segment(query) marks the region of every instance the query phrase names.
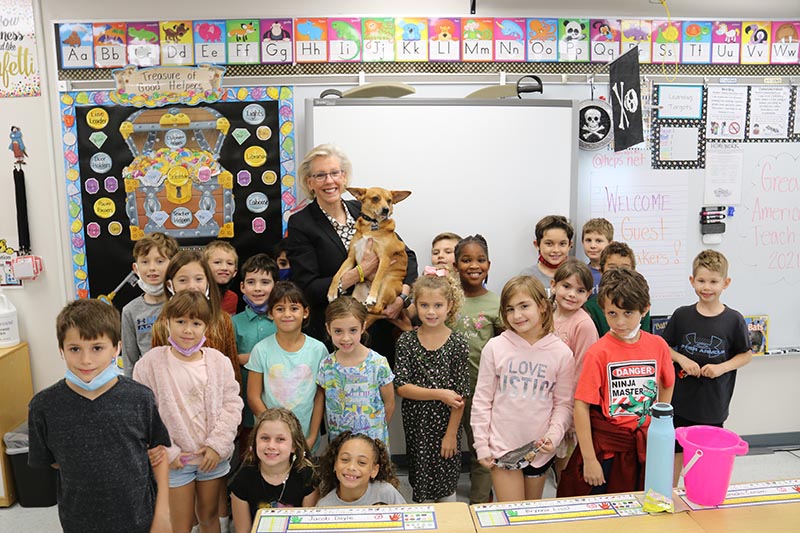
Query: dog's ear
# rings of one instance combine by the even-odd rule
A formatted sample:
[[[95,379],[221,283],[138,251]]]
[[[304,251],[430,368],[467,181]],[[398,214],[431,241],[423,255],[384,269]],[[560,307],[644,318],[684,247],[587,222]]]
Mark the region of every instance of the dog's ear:
[[[351,195],[360,200],[364,195],[367,189],[363,188],[349,187],[345,189],[351,194]]]
[[[411,193],[411,191],[392,191],[391,190],[393,203],[397,203],[407,198]]]

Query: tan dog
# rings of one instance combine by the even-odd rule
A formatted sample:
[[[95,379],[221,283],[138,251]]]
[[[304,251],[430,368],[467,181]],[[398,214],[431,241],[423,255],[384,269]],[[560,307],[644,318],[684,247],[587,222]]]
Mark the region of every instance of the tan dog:
[[[377,270],[371,282],[367,280],[354,286],[353,298],[365,304],[370,314],[366,321],[367,327],[380,318],[385,307],[395,301],[401,291],[407,269],[408,259],[403,242],[395,235],[395,222],[391,219],[394,204],[403,200],[410,195],[411,191],[391,191],[377,187],[367,188],[350,188],[346,189],[361,203],[361,215],[356,222],[356,231],[350,245],[348,256],[334,276],[328,291],[328,300],[333,301],[338,295],[338,286],[344,273],[360,264],[369,239],[373,240],[372,251],[378,256],[379,262]]]

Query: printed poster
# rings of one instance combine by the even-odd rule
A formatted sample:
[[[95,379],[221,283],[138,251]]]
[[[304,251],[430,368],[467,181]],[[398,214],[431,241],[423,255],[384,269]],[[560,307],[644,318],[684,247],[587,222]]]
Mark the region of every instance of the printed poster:
[[[744,126],[746,122],[746,108],[748,93],[748,86],[709,86],[707,103],[706,140],[744,140]]]
[[[752,86],[750,92],[750,118],[748,136],[752,139],[775,139],[786,138],[788,133],[788,122],[790,103],[791,88],[787,86]]]
[[[0,52],[2,56],[0,76],[0,97],[17,97],[40,96],[40,79],[38,71],[32,0],[0,0]]]
[[[704,194],[704,205],[738,205],[741,201],[744,152],[741,143],[730,143],[708,142],[706,146],[706,160]]]

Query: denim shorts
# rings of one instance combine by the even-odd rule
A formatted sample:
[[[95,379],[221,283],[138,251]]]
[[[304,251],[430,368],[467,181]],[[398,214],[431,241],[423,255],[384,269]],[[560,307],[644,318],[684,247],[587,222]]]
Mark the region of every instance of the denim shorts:
[[[183,486],[195,481],[207,481],[220,478],[226,475],[230,470],[230,459],[220,461],[215,469],[205,472],[199,470],[199,465],[187,465],[180,469],[169,469],[169,484],[170,488],[175,488]]]

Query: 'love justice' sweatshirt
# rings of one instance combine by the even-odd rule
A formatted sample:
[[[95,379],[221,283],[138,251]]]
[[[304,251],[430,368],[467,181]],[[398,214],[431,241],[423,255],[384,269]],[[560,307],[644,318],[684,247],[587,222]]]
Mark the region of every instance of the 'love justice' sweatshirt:
[[[477,383],[473,398],[471,418],[475,447],[478,458],[499,458],[508,452],[528,443],[547,437],[555,446],[559,444],[572,422],[575,363],[571,349],[560,339],[551,332],[532,345],[512,331],[507,330],[487,343],[482,352]],[[546,464],[555,454],[538,453],[532,465],[537,468]]]

